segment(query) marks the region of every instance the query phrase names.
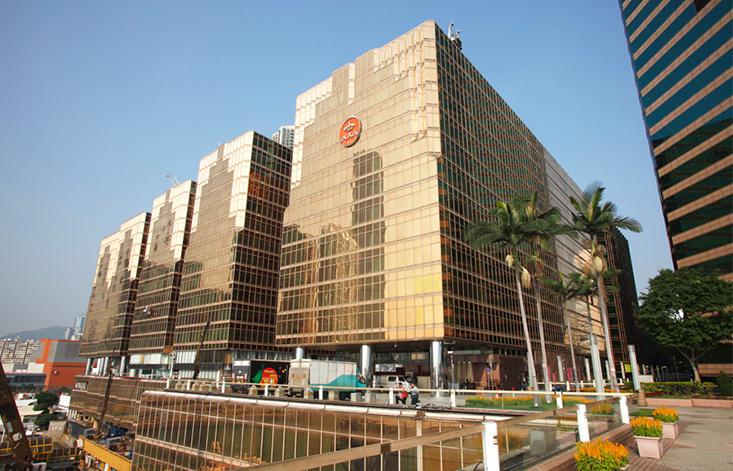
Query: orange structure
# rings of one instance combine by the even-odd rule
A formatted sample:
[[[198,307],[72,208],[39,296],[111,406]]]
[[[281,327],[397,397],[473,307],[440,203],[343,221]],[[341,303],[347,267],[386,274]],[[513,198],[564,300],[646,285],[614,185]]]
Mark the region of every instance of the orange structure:
[[[46,375],[44,386],[44,390],[49,390],[64,387],[72,388],[75,385],[74,376],[84,374],[86,367],[86,362],[78,356],[80,341],[41,339],[42,349],[41,357],[35,360],[35,364],[43,364],[43,371]]]

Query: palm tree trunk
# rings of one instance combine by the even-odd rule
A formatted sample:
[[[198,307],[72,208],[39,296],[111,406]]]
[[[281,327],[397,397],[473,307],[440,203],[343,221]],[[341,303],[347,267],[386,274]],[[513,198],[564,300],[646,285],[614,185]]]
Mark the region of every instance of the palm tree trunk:
[[[580,392],[579,378],[578,377],[576,362],[576,358],[574,352],[573,340],[569,317],[567,311],[567,301],[563,301],[563,312],[565,319],[569,339],[571,355],[574,380],[576,392]]]
[[[598,292],[599,302],[601,309],[607,355],[609,363],[612,388],[615,393],[619,393],[619,389],[618,382],[616,378],[616,373],[614,357],[612,347],[605,297],[605,287],[602,272],[596,274],[596,279],[598,287]]]
[[[589,344],[591,352],[591,361],[593,365],[592,372],[593,381],[595,385],[597,393],[602,394],[604,391],[602,373],[600,370],[600,358],[597,346],[597,338],[593,332],[592,316],[589,297],[586,297],[586,302],[589,324]],[[598,368],[595,367],[597,363]]]
[[[539,286],[539,282],[536,277],[533,277],[533,285],[537,310],[539,332],[542,358],[542,369],[543,379],[546,391],[551,392],[552,390],[552,385],[550,381],[547,360],[542,313]],[[551,397],[547,395],[546,399],[551,402]]]
[[[533,353],[528,327],[526,313],[523,300],[523,296],[519,270],[515,269],[515,278],[517,290],[524,333],[527,346],[528,358],[528,370],[530,385],[531,388],[536,391],[538,389],[535,366]]]

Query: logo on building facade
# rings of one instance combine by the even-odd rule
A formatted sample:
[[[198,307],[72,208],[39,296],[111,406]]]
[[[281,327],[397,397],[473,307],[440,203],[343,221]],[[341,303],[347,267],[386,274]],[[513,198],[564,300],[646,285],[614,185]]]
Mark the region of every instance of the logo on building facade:
[[[361,132],[361,124],[360,120],[356,117],[352,116],[345,121],[342,126],[340,132],[340,136],[339,136],[341,144],[345,147],[350,147],[355,144],[358,140]]]

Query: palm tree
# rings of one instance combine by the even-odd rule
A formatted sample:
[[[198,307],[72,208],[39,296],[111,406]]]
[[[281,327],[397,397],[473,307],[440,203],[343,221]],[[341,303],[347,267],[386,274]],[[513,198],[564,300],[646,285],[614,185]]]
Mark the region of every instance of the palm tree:
[[[559,212],[556,207],[542,213],[528,211],[527,207],[532,198],[516,198],[506,202],[498,201],[495,208],[490,213],[495,218],[496,222],[483,220],[474,222],[467,233],[467,239],[473,248],[477,249],[494,246],[500,249],[508,249],[509,253],[505,259],[506,263],[514,272],[523,328],[528,355],[528,363],[530,386],[537,391],[537,383],[533,352],[528,328],[526,312],[524,304],[522,286],[528,287],[531,281],[531,277],[528,271],[519,262],[519,246],[530,244],[543,237],[543,233],[554,223],[558,223],[560,219]]]
[[[598,284],[596,281],[596,277],[592,272],[588,270],[588,264],[586,264],[586,273],[573,272],[570,276],[570,283],[575,285],[575,297],[584,300],[586,304],[588,325],[589,342],[591,346],[591,356],[595,357],[593,345],[597,346],[597,338],[593,331],[593,323],[591,307],[591,299],[598,296]],[[602,381],[598,375],[600,371],[594,371],[594,380],[598,394],[603,392]],[[612,271],[606,269],[603,273],[604,283],[613,277],[620,274],[621,270]],[[618,286],[612,285],[605,286],[607,292],[614,292],[618,291]],[[597,361],[600,366],[600,356],[592,361]]]
[[[607,313],[604,284],[604,277],[599,275],[603,273],[606,266],[602,251],[599,247],[598,237],[605,233],[609,233],[613,228],[624,229],[634,232],[642,232],[642,226],[638,221],[632,218],[617,215],[617,207],[611,202],[602,202],[603,194],[605,189],[600,182],[592,182],[584,191],[579,200],[574,197],[569,198],[576,211],[573,215],[574,226],[577,231],[586,234],[590,237],[591,269],[595,273],[598,290],[598,295],[608,358],[610,365],[611,376],[614,392],[619,393],[618,384],[616,378],[615,363],[613,355]]]
[[[545,221],[540,228],[540,232],[534,240],[541,249],[546,249],[551,238],[563,234],[574,235],[571,227],[561,223],[559,212],[556,208],[545,213],[540,211],[537,204],[538,193],[534,192],[527,201],[525,208],[528,219],[536,219]],[[540,251],[536,250],[527,258],[525,263],[531,275],[537,311],[542,360],[542,371],[545,390],[549,392],[552,390],[547,359],[541,303],[539,281],[543,274],[544,264]],[[547,396],[548,401],[552,399]]]
[[[580,387],[573,342],[572,331],[570,325],[570,317],[567,311],[567,301],[578,296],[580,286],[572,277],[566,282],[561,272],[557,281],[551,279],[543,278],[543,282],[555,293],[561,297],[563,304],[563,313],[569,339],[573,373],[576,392],[580,392]]]

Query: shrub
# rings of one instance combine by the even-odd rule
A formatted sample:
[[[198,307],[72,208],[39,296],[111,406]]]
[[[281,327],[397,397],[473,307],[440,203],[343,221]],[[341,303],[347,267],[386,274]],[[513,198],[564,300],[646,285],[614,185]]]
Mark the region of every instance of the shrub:
[[[596,391],[595,387],[586,387],[580,389],[580,392],[591,393],[595,393]],[[614,392],[613,390],[608,388],[604,388],[604,391],[608,393],[612,393]]]
[[[533,396],[502,397],[498,398],[494,398],[479,396],[475,396],[473,397],[467,397],[465,403],[466,407],[483,408],[495,408],[518,407],[530,407],[534,406],[534,400]]]
[[[664,422],[669,423],[676,422],[680,419],[677,412],[675,409],[669,408],[663,406],[658,408],[653,411],[653,415],[655,419],[659,420],[660,422]]]
[[[677,396],[681,396],[704,395],[708,396],[713,394],[714,388],[714,383],[690,382],[657,382],[655,383],[642,383],[642,388],[648,397],[652,393],[661,393],[658,395]]]
[[[716,378],[718,393],[724,396],[733,396],[733,379],[724,372],[720,371]]]
[[[661,437],[663,432],[661,422],[655,419],[647,417],[638,417],[630,421],[634,436],[647,437]]]
[[[575,454],[576,466],[579,471],[616,471],[628,464],[628,450],[622,445],[599,439],[592,442],[580,442],[576,443],[577,450]]]

